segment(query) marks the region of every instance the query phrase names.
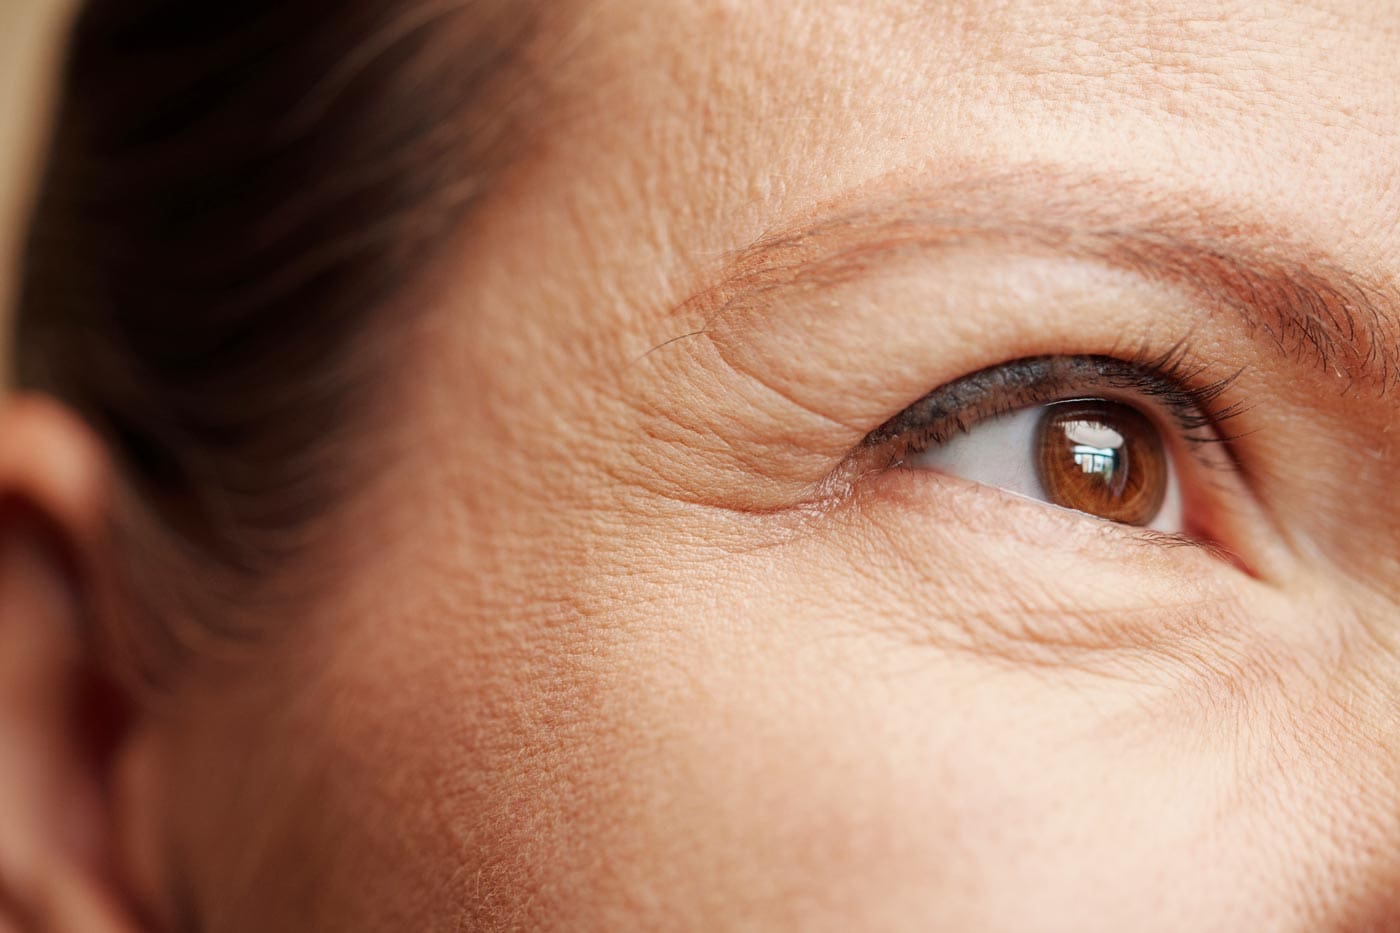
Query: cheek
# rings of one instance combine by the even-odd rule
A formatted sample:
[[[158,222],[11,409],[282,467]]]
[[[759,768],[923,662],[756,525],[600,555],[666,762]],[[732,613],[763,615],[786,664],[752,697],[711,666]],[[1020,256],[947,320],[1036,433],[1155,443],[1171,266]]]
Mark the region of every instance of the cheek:
[[[1043,929],[1046,916],[1063,920],[1063,929],[1142,928],[1137,897],[1165,885],[1195,892],[1193,907],[1212,917],[1209,887],[1193,875],[1214,822],[1216,775],[1206,766],[1185,774],[1167,770],[1168,748],[1154,747],[1131,718],[1150,699],[1127,689],[1015,671],[870,635],[869,617],[887,607],[847,603],[816,579],[778,584],[779,574],[766,574],[769,586],[730,601],[670,605],[685,626],[640,638],[600,699],[599,714],[611,722],[609,755],[582,779],[603,791],[568,831],[605,858],[568,885],[582,902],[559,906],[563,917],[605,909],[645,926],[683,913],[698,930],[747,923],[762,928],[924,929],[930,921],[956,929]],[[1176,799],[1171,809],[1157,805],[1163,795]],[[1216,847],[1215,865],[1231,854]]]
[[[317,824],[300,832],[328,912],[346,930],[364,916],[413,916],[415,928],[544,929],[658,928],[1072,930],[1367,929],[1336,918],[1393,916],[1398,773],[1375,734],[1368,744],[1355,723],[1387,721],[1382,692],[1349,709],[1360,687],[1288,659],[1330,655],[1292,632],[1329,630],[1298,608],[1183,582],[1157,556],[1133,560],[1094,541],[1067,541],[1055,552],[997,531],[991,513],[932,523],[911,510],[870,506],[770,540],[764,549],[695,545],[755,540],[747,519],[660,511],[629,524],[570,533],[502,568],[416,560],[365,577],[363,601],[338,613],[318,639],[335,648],[299,701],[300,733],[325,736],[331,751],[300,746],[264,756],[272,764],[333,759],[335,793],[319,796]],[[1030,540],[1049,511],[1032,504],[1014,520]]]
[[[1344,798],[1375,816],[1394,812],[1395,795],[1374,791],[1375,770],[1351,741],[1321,745],[1316,730],[1337,712],[1265,642],[1285,621],[1275,605],[1198,607],[1192,624],[1235,639],[1228,650],[1170,635],[1151,652],[1137,642],[1110,659],[1053,647],[1039,659],[908,636],[914,630],[1102,625],[1104,620],[1052,606],[1011,608],[1005,593],[1036,593],[1035,581],[976,574],[970,554],[946,550],[939,560],[961,592],[920,584],[918,595],[882,583],[875,563],[854,557],[847,540],[839,550],[819,540],[710,562],[676,561],[674,572],[651,553],[648,572],[621,574],[582,621],[612,635],[595,642],[586,671],[570,664],[586,708],[564,711],[537,694],[519,770],[487,805],[489,824],[514,827],[485,846],[486,875],[506,879],[493,903],[523,912],[539,927],[597,926],[924,929],[931,923],[951,929],[1319,929],[1341,917],[1378,911],[1374,879],[1388,870],[1374,850],[1339,852],[1330,840],[1394,839],[1390,827],[1359,834]],[[1162,633],[1185,631],[1185,622],[1157,612]],[[1252,626],[1260,643],[1239,640]]]

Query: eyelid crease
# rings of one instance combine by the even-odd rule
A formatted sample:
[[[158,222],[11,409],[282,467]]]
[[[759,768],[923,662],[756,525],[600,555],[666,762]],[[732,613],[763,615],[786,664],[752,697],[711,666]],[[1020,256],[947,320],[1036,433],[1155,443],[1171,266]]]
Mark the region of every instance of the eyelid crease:
[[[671,309],[671,316],[705,321],[692,335],[709,332],[721,323],[749,326],[741,319],[767,303],[754,300],[773,292],[824,289],[856,280],[881,260],[926,250],[981,243],[1094,261],[1184,289],[1207,307],[1233,310],[1250,336],[1260,335],[1276,353],[1311,364],[1318,371],[1346,380],[1342,392],[1368,388],[1383,395],[1400,382],[1400,286],[1372,282],[1316,249],[1306,248],[1236,208],[1207,210],[1205,198],[1158,191],[1140,182],[1104,175],[1077,175],[1046,169],[948,177],[933,188],[887,194],[771,234],[730,256],[719,280]]]

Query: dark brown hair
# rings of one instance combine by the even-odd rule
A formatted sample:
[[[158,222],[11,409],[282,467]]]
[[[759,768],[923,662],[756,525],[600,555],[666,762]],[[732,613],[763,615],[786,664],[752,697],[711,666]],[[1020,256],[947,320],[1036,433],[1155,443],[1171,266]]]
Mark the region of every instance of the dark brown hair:
[[[15,344],[20,382],[66,399],[109,441],[132,494],[185,549],[211,565],[246,574],[266,574],[301,524],[333,502],[344,482],[322,453],[354,424],[367,402],[390,301],[410,286],[509,157],[522,84],[513,78],[531,21],[526,4],[509,0],[243,0],[237,3],[189,3],[182,0],[95,0],[86,4],[73,31],[50,158],[28,241]]]

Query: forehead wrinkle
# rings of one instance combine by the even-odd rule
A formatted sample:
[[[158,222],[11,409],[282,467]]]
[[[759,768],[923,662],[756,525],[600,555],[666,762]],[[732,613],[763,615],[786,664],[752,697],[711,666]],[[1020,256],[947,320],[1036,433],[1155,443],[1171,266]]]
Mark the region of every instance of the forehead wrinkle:
[[[1255,155],[1271,145],[1283,147],[1316,172],[1355,155],[1352,145],[1393,149],[1399,137],[1392,117],[1398,80],[1394,40],[1400,33],[1400,3],[1344,5],[1331,0],[1161,0],[1153,3],[1083,0],[1069,17],[1053,6],[973,0],[950,0],[931,6],[918,0],[924,33],[932,36],[948,34],[947,19],[959,24],[956,87],[992,88],[1009,118],[1019,120],[1032,105],[1075,107],[1112,119],[1127,112],[1157,122],[1182,121],[1188,129],[1211,131],[1215,145],[1241,156]],[[1365,172],[1387,175],[1394,159],[1373,159]],[[1274,165],[1257,166],[1267,177]]]
[[[1400,378],[1400,288],[1349,269],[1320,249],[1300,243],[1239,211],[1195,206],[1187,193],[1162,193],[1127,179],[1030,171],[966,177],[926,188],[852,201],[775,232],[730,255],[716,281],[673,307],[669,315],[703,321],[702,334],[720,320],[759,312],[766,295],[830,288],[861,278],[875,266],[934,250],[989,246],[1101,263],[1187,292],[1208,307],[1229,309],[1251,337],[1262,334],[1277,352],[1347,381],[1347,390],[1368,389],[1385,394]]]

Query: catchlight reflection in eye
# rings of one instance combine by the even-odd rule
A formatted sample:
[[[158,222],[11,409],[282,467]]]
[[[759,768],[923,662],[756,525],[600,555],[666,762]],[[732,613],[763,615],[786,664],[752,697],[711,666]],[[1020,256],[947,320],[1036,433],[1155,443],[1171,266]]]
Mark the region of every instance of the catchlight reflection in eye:
[[[966,431],[908,457],[907,466],[938,471],[1117,522],[1174,534],[1182,530],[1181,504],[1174,467],[1158,428],[1149,418],[1127,404],[1104,399],[1076,399],[1022,409],[975,424]]]

